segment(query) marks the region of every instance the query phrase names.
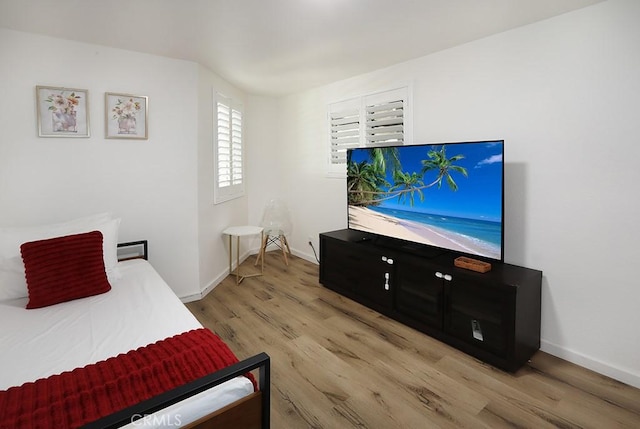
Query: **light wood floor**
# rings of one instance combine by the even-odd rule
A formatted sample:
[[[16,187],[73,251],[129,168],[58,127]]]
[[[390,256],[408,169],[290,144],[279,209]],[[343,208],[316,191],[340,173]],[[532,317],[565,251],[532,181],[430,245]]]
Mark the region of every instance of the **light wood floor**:
[[[489,428],[512,427],[550,428],[640,428],[640,391],[539,351],[529,364],[514,374],[505,373],[322,287],[318,281],[318,266],[293,256],[287,268],[278,253],[270,252],[266,256],[264,276],[245,279],[238,287],[234,277],[228,277],[204,299],[187,305],[199,320],[225,340],[240,359],[265,351],[272,358],[271,415],[272,427],[278,429],[301,428]],[[246,270],[253,269],[254,256],[241,265]]]

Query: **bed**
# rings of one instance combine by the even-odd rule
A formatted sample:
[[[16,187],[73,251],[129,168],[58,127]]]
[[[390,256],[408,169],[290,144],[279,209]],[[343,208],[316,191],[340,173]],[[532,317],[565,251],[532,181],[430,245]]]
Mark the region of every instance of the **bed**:
[[[39,229],[0,228],[0,387],[0,427],[81,427],[96,428],[129,427],[265,428],[269,428],[269,357],[263,353],[240,361],[216,335],[202,326],[180,301],[146,259],[138,258],[118,262],[114,232],[120,222],[105,214]],[[82,274],[82,282],[76,282],[65,267],[62,274],[49,267],[75,265]],[[16,242],[21,242],[21,265],[14,254]],[[80,283],[80,298],[68,293]],[[40,283],[47,283],[43,293],[31,289]],[[26,293],[18,280],[29,284]],[[105,285],[92,291],[95,284]],[[95,243],[101,244],[99,255]],[[59,296],[62,289],[68,295]]]

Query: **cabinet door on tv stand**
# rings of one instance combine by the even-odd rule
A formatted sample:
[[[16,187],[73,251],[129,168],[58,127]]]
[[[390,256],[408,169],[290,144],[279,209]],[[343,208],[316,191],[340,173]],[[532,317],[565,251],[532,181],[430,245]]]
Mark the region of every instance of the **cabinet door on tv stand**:
[[[507,358],[512,347],[513,327],[513,307],[514,293],[512,289],[467,280],[458,276],[451,281],[446,283],[445,332],[462,340],[468,344],[502,358]]]
[[[394,258],[390,255],[385,254],[384,252],[370,251],[366,250],[358,253],[360,260],[359,268],[356,271],[357,280],[354,285],[354,292],[361,297],[368,301],[367,304],[382,311],[386,309],[391,309],[393,304],[392,286],[394,282],[395,272]]]
[[[391,290],[394,273],[393,257],[388,257],[376,250],[359,243],[347,243],[328,239],[323,241],[323,259],[322,282],[329,287],[337,287],[365,300],[364,304],[381,309],[391,309],[393,300]]]
[[[398,262],[395,286],[395,307],[398,312],[417,321],[441,330],[443,326],[443,279],[436,277],[436,269],[425,265],[423,260],[405,257]]]

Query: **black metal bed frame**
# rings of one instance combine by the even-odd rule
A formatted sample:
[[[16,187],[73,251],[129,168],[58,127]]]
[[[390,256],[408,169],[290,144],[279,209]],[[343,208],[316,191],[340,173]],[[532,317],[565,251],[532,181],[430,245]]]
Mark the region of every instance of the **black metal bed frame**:
[[[130,423],[190,397],[255,369],[259,369],[258,386],[261,392],[262,410],[261,420],[263,429],[270,429],[270,357],[263,352],[186,384],[124,409],[83,426],[84,429],[115,429]]]

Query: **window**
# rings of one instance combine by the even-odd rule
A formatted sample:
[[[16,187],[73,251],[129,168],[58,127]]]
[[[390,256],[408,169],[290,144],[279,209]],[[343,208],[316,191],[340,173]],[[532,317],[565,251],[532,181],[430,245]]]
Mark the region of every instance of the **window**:
[[[244,192],[243,167],[242,113],[241,106],[233,102],[233,100],[216,92],[214,96],[215,108],[215,118],[214,139],[215,143],[214,160],[215,181],[214,188],[214,203],[219,203],[242,196]]]
[[[344,177],[346,173],[346,157],[347,149],[357,147],[369,147],[395,145],[402,145],[407,141],[411,141],[411,124],[409,110],[409,90],[407,86],[401,88],[363,96],[335,103],[329,105],[329,120],[330,136],[329,175],[340,177]]]

